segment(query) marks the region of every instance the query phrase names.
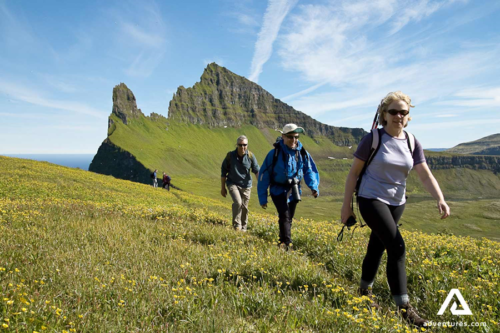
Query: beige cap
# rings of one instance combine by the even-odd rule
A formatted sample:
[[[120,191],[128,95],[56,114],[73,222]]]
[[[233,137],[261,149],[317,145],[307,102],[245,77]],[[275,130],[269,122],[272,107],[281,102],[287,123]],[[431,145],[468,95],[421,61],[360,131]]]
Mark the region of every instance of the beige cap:
[[[301,127],[299,127],[295,124],[288,124],[284,126],[283,129],[282,133],[285,134],[292,133],[303,133],[304,131],[305,130]]]

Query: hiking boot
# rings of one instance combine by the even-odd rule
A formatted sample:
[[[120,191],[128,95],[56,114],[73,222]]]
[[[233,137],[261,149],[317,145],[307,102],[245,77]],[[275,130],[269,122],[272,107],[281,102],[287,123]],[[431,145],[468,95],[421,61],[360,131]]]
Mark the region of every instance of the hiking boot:
[[[285,251],[289,250],[288,249],[287,245],[284,243],[280,243],[278,246],[280,250]]]
[[[373,293],[371,288],[369,289],[358,288],[358,292],[361,296],[365,296],[369,297],[371,301],[370,306],[370,307],[378,310],[380,307],[380,306],[375,300],[376,297]]]
[[[428,320],[421,318],[418,314],[415,308],[414,308],[408,303],[398,307],[398,311],[405,321],[418,327],[424,327]]]

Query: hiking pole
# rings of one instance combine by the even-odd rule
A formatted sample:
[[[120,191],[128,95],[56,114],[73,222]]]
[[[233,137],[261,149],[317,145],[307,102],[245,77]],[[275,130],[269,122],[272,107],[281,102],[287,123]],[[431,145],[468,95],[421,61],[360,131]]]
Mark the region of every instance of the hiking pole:
[[[373,130],[374,129],[378,127],[379,123],[379,110],[382,106],[384,100],[382,99],[376,111],[372,125],[371,129]]]

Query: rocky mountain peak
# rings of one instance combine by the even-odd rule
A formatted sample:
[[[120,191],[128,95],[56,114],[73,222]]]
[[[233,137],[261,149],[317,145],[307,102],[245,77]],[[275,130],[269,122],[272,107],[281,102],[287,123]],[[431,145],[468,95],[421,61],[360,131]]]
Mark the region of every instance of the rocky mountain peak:
[[[286,123],[296,123],[303,127],[309,136],[313,137],[319,135],[328,137],[337,145],[350,145],[358,142],[365,133],[363,129],[339,128],[320,123],[309,116],[297,110],[276,98],[257,84],[214,63],[210,63],[205,69],[200,79],[192,88],[179,87],[169,106],[169,118],[188,123],[203,124],[212,127],[239,127],[247,124],[262,128],[281,129]]]
[[[137,118],[142,115],[143,117],[141,110],[137,108],[136,98],[132,92],[123,82],[113,88],[113,102],[112,113],[121,119],[126,126],[131,119]],[[112,120],[110,120],[109,126],[113,125],[112,124]]]

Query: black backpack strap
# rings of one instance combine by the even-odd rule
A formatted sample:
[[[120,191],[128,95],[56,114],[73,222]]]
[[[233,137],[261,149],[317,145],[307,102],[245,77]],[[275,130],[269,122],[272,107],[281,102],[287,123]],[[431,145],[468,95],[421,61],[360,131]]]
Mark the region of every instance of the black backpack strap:
[[[381,136],[380,130],[378,128],[371,130],[372,134],[372,142],[371,146],[370,155],[365,164],[363,168],[358,177],[355,189],[356,196],[358,194],[362,178],[362,177],[366,171],[369,165],[378,151],[380,147],[382,139]]]
[[[231,167],[231,155],[232,151],[229,151],[227,154],[225,160],[226,158],[227,164],[227,170],[229,171]]]
[[[279,144],[276,144],[274,148],[273,160],[272,161],[270,177],[270,182],[271,184],[275,184],[274,179],[274,169],[277,162],[278,156],[280,153],[280,151]]]

